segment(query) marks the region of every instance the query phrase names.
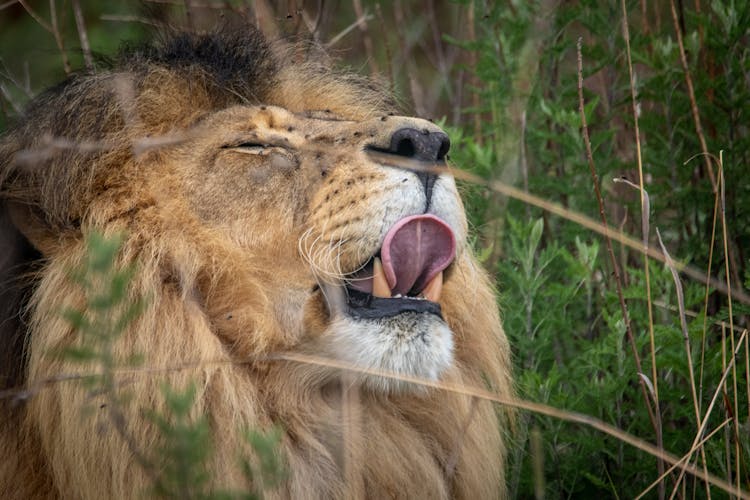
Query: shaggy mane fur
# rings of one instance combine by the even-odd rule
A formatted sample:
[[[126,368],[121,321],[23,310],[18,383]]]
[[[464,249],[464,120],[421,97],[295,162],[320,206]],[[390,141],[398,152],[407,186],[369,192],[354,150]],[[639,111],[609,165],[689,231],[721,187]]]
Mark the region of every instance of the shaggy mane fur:
[[[122,54],[110,70],[77,74],[34,99],[18,123],[0,139],[0,390],[30,387],[27,399],[0,397],[0,450],[0,498],[132,498],[152,492],[151,476],[133,459],[132,444],[146,454],[159,445],[161,433],[142,413],[147,409],[167,413],[159,386],[166,382],[179,389],[195,381],[199,392],[191,415],[208,417],[214,448],[207,465],[212,488],[246,490],[251,487],[237,462],[252,453],[237,434],[248,427],[266,429],[278,424],[284,431],[280,452],[290,473],[281,487],[266,494],[273,498],[353,498],[361,495],[380,498],[495,498],[504,494],[503,419],[490,404],[436,390],[419,395],[358,392],[353,416],[338,374],[319,367],[282,361],[232,362],[286,351],[302,352],[300,334],[279,321],[277,311],[292,299],[284,286],[294,279],[280,266],[300,255],[245,255],[222,242],[211,228],[188,216],[185,202],[175,195],[172,176],[155,177],[155,167],[174,160],[161,146],[190,144],[194,132],[211,113],[239,105],[276,105],[294,113],[325,112],[356,121],[387,115],[397,110],[394,100],[373,81],[298,59],[292,50],[268,43],[255,29],[200,35],[180,34]],[[130,444],[114,429],[105,399],[75,382],[44,383],[60,375],[81,372],[81,365],[48,353],[78,343],[77,334],[59,313],[66,307],[83,307],[85,293],[69,277],[86,256],[85,236],[93,231],[127,235],[117,265],[137,264],[130,297],[148,297],[149,307],[119,338],[114,349],[119,360],[140,352],[152,367],[184,366],[178,370],[122,376],[118,389],[126,395],[124,431]],[[505,398],[511,394],[509,352],[489,282],[472,258],[467,255],[446,293],[444,313],[455,336],[455,365],[444,378],[453,383],[490,388]],[[305,309],[303,323],[319,332],[327,314]],[[146,189],[148,181],[161,183],[163,199]],[[156,208],[166,206],[173,217],[167,224]],[[268,207],[269,213],[284,212],[284,207]],[[96,408],[91,415],[82,415],[83,407]]]

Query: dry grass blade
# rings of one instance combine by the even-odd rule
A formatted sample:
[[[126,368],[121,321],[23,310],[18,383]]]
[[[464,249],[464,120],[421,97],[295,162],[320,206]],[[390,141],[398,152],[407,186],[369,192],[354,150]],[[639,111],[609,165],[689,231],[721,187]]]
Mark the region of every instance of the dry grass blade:
[[[706,275],[707,279],[705,283],[704,291],[703,324],[701,340],[701,357],[699,381],[699,388],[698,392],[702,401],[703,391],[704,369],[706,346],[706,337],[708,329],[708,311],[710,291],[710,286],[708,279],[711,274],[716,234],[718,212],[719,210],[719,193],[717,192],[714,197],[714,202],[713,215],[711,229],[711,235],[707,265]]]
[[[447,477],[453,479],[460,455],[460,451],[467,432],[476,414],[478,399],[476,398],[472,398],[469,412],[457,436],[453,451],[446,462],[445,469]]]
[[[170,27],[167,24],[144,17],[140,16],[128,15],[109,15],[105,14],[100,16],[100,19],[104,21],[125,22],[131,22],[138,23],[159,28],[166,28]]]
[[[284,361],[307,364],[339,370],[390,378],[431,388],[448,391],[492,402],[558,419],[563,421],[585,425],[604,433],[651,455],[659,458],[681,470],[683,474],[687,472],[739,498],[750,500],[750,494],[715,476],[686,463],[681,459],[639,438],[625,432],[596,418],[574,412],[562,410],[538,403],[516,399],[501,398],[484,389],[399,375],[379,370],[364,368],[340,361],[322,357],[297,353],[281,353],[258,359],[203,361],[164,367],[154,367],[122,368],[114,370],[113,374],[120,376],[143,376],[229,363],[243,364],[264,361]],[[100,373],[80,373],[76,374],[62,374],[50,379],[40,381],[33,387],[0,391],[0,398],[8,398],[27,399],[47,386],[63,382],[78,381],[102,375]],[[710,412],[735,359],[733,355],[726,369],[699,433],[692,447],[695,450],[701,441],[698,437],[702,434],[707,423]],[[746,339],[747,331],[743,331],[737,350]]]
[[[719,157],[719,186],[721,213],[722,233],[725,267],[725,274],[728,284],[728,317],[730,329],[729,333],[731,342],[732,351],[735,352],[735,339],[731,281],[730,264],[730,256],[729,239],[726,218],[725,178],[723,164],[723,151],[721,151]],[[737,469],[735,472],[736,483],[738,487],[741,483],[741,463],[740,438],[737,375],[736,364],[734,364],[732,369],[733,375],[732,379],[734,402],[734,426],[735,464]],[[745,357],[746,359],[746,367],[750,366],[750,360],[748,360],[748,350],[746,341]],[[746,385],[750,385],[750,369],[746,370]],[[750,406],[750,399],[747,404]]]
[[[660,308],[674,312],[679,313],[679,308],[660,300],[655,300],[654,305]],[[699,317],[699,313],[688,309],[686,309],[685,312],[686,317],[696,318]],[[719,327],[727,327],[730,325],[724,321],[716,320],[711,322],[712,325]],[[736,325],[732,329],[737,333],[741,333],[745,330]]]
[[[642,240],[644,247],[649,248],[649,224],[650,206],[648,194],[644,186],[642,154],[639,125],[635,78],[633,70],[630,40],[628,15],[625,0],[621,0],[623,38],[625,42],[628,67],[629,82],[636,148],[638,173],[639,177],[638,189],[640,194],[642,225]],[[661,429],[661,413],[659,397],[657,367],[651,285],[648,256],[644,254],[643,259],[646,292],[652,379],[654,384],[654,400],[655,412]],[[660,487],[659,497],[663,499],[663,483]],[[661,473],[663,469],[663,464],[658,464]],[[661,440],[661,432],[657,435]]]
[[[643,369],[633,333],[628,311],[624,298],[622,282],[608,229],[603,201],[599,187],[599,181],[596,173],[586,119],[583,94],[583,71],[581,47],[583,41],[579,38],[577,44],[578,80],[579,110],[582,127],[582,133],[586,150],[586,155],[599,208],[599,212],[604,231],[605,241],[615,280],[617,295],[631,350],[633,359],[636,364],[637,373],[642,375]],[[658,395],[656,373],[652,373],[653,393],[652,401],[648,397],[648,390],[643,377],[638,378],[648,413],[655,432],[658,445],[662,449],[662,426]],[[657,463],[660,475],[663,471],[663,462],[659,459]],[[644,242],[644,248],[648,249],[647,242]]]
[[[39,16],[28,4],[25,0],[16,0],[25,10],[42,28],[51,33],[53,32],[52,26]],[[3,8],[4,8],[17,2],[11,2],[11,3],[4,5]]]
[[[52,34],[55,40],[57,46],[61,54],[64,69],[67,75],[71,72],[71,67],[67,55],[65,51],[63,39],[58,27],[55,2],[54,0],[49,1],[50,9],[51,23],[47,22],[38,15],[29,5],[26,0],[18,0],[18,2],[33,19],[45,30]],[[4,8],[11,4],[7,4],[2,6]]]
[[[691,349],[685,310],[683,287],[678,273],[661,237],[658,228],[656,231],[659,244],[666,259],[666,264],[670,271],[674,281],[678,302],[679,318],[686,350],[687,362],[689,372],[695,415],[696,413],[696,422],[700,422],[700,417],[692,361]]]
[[[87,153],[92,153],[110,150],[117,146],[116,144],[108,141],[83,141],[79,140],[73,141],[68,139],[48,136],[40,138],[39,146],[34,149],[21,150],[14,155],[12,162],[14,166],[32,168],[40,162],[45,160],[64,150],[72,150]]]
[[[716,428],[707,435],[699,442],[697,447],[692,448],[689,452],[682,457],[678,463],[672,465],[660,476],[638,495],[635,500],[642,498],[651,490],[661,482],[666,476],[679,467],[679,465],[688,461],[698,447],[702,447],[707,442],[717,433],[724,428],[727,424],[731,422],[731,419],[726,419]],[[710,499],[710,491],[708,497]]]
[[[350,373],[342,373],[341,388],[342,393],[341,402],[342,410],[341,414],[343,431],[344,463],[344,475],[348,489],[347,498],[357,499],[365,498],[362,477],[351,464],[361,463],[361,459],[358,455],[363,452],[361,420],[361,406],[359,402],[359,389]]]
[[[378,370],[363,368],[339,361],[315,356],[296,353],[284,353],[271,358],[296,362],[390,378],[423,386],[470,396],[515,408],[532,412],[569,422],[586,425],[616,438],[647,453],[681,469],[682,473],[688,472],[703,480],[708,482],[717,487],[742,499],[750,500],[750,494],[709,473],[708,474],[673,455],[643,440],[625,432],[596,418],[578,413],[561,410],[542,404],[523,400],[502,398],[484,389],[468,387],[462,385],[432,381],[394,374]]]
[[[1,4],[0,5],[0,10],[3,10],[17,3],[19,3],[19,0],[11,0],[5,3]]]
[[[678,310],[685,348],[691,391],[696,421],[696,426],[699,426],[701,420],[700,416],[699,401],[696,387],[691,348],[686,317],[686,313],[684,301],[684,294],[679,275],[675,268],[672,260],[664,244],[659,231],[657,227],[656,231],[659,244],[666,259],[666,264],[672,274],[678,301]],[[707,462],[704,448],[700,445],[700,451],[703,469],[707,473]],[[710,492],[707,488],[707,494],[710,498]],[[680,484],[675,483],[675,489]]]
[[[423,171],[439,174],[448,173],[458,179],[485,187],[503,195],[531,205],[575,223],[585,228],[604,236],[608,236],[613,240],[627,247],[642,253],[659,262],[666,263],[666,259],[662,253],[652,248],[647,248],[639,241],[621,231],[616,231],[609,228],[580,213],[568,209],[560,205],[496,180],[487,180],[477,175],[438,164],[430,164],[406,158],[401,158],[373,151],[367,151],[368,155],[383,164],[415,171]],[[728,289],[726,283],[714,277],[708,276],[700,270],[682,262],[677,261],[673,263],[679,272],[702,284],[709,283],[713,288],[722,293],[727,294]],[[750,306],[750,296],[743,291],[734,289],[732,293],[733,300],[737,300]]]
[[[691,446],[691,449],[697,449],[698,444],[701,440],[701,436],[705,433],[708,423],[709,418],[718,399],[723,390],[724,385],[730,372],[735,365],[735,361],[743,342],[747,343],[747,336],[748,330],[744,330],[735,349],[732,352],[731,358],[723,369],[723,373],[708,407]],[[683,469],[678,478],[676,485],[682,480],[685,470]]]

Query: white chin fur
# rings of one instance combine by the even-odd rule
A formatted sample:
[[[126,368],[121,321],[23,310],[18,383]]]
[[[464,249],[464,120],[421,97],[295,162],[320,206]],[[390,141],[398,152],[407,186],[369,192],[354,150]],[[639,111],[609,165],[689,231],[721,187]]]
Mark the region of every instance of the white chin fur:
[[[328,349],[333,357],[363,369],[386,372],[396,376],[401,375],[435,382],[449,368],[453,361],[453,343],[452,332],[445,322],[434,314],[426,313],[405,312],[396,316],[376,319],[353,318],[344,314],[337,314],[330,325],[326,334]],[[360,373],[358,377],[363,384],[374,390],[385,392],[419,391],[422,386],[393,378],[370,374]]]

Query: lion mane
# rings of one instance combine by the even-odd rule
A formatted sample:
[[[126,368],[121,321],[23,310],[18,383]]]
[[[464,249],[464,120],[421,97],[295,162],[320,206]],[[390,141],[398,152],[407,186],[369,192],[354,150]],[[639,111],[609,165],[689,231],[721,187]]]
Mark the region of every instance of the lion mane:
[[[488,389],[505,398],[511,397],[510,352],[498,314],[493,289],[467,244],[467,224],[452,175],[445,171],[421,173],[385,164],[377,158],[403,158],[443,162],[449,142],[432,122],[398,115],[397,103],[377,82],[304,59],[304,50],[268,41],[254,29],[224,30],[208,34],[171,34],[151,44],[126,50],[109,69],[77,74],[38,96],[0,141],[0,389],[0,450],[0,498],[132,498],[153,492],[152,476],[133,456],[155,449],[164,437],[144,411],[168,413],[160,387],[198,387],[191,415],[206,417],[213,442],[206,469],[214,490],[244,491],[254,487],[241,467],[243,429],[282,429],[278,453],[288,472],[280,485],[265,492],[268,498],[494,498],[505,496],[504,469],[508,411],[457,392],[419,385],[414,378]],[[102,395],[65,376],[96,369],[55,353],[80,342],[80,335],[60,311],[85,308],[84,290],[70,275],[87,257],[87,234],[125,235],[115,264],[135,266],[128,297],[146,297],[149,305],[131,322],[111,347],[116,360],[143,354],[147,367],[119,373],[116,388],[127,394],[118,433]],[[330,364],[305,362],[304,357],[332,360]]]

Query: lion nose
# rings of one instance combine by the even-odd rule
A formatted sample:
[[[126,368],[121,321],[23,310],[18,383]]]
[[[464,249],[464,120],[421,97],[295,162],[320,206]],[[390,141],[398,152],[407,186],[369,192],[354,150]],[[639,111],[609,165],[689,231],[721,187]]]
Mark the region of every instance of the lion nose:
[[[450,147],[450,141],[446,133],[435,131],[431,131],[427,129],[401,128],[392,134],[388,153],[427,162],[434,162],[444,160]],[[434,173],[418,171],[414,172],[423,184],[428,205],[432,195],[432,191],[437,177]]]

